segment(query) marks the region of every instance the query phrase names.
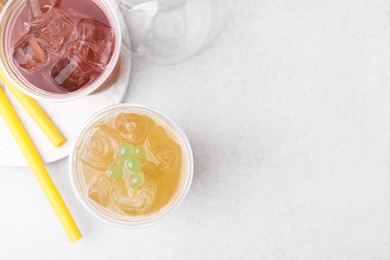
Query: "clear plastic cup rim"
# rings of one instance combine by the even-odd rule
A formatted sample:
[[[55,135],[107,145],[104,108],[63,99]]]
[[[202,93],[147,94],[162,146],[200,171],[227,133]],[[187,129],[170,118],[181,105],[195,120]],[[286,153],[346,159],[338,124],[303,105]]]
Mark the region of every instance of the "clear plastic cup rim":
[[[164,114],[140,105],[127,103],[120,104],[108,107],[98,112],[85,122],[76,135],[71,146],[68,164],[70,181],[73,190],[78,200],[87,211],[96,218],[109,225],[119,228],[141,228],[153,225],[163,220],[171,214],[183,201],[188,193],[192,183],[194,168],[193,156],[190,144],[186,136],[180,127]],[[183,172],[185,172],[186,178],[178,189],[179,195],[172,201],[171,201],[161,209],[149,215],[136,217],[131,217],[131,221],[129,217],[122,216],[122,219],[118,220],[108,215],[106,211],[98,212],[98,207],[85,195],[79,187],[79,182],[74,174],[76,174],[73,163],[75,159],[75,151],[80,139],[83,135],[85,131],[105,115],[116,110],[123,110],[123,112],[142,112],[146,115],[153,115],[168,125],[174,133],[180,140],[187,162],[187,164]],[[118,218],[119,214],[116,215]]]
[[[24,82],[31,85],[18,70],[12,62],[12,58],[8,59],[9,54],[5,53],[6,47],[3,46],[9,43],[5,42],[11,37],[3,34],[11,33],[9,28],[5,29],[8,21],[4,21],[6,15],[11,16],[13,5],[19,4],[23,4],[24,0],[8,0],[0,14],[0,29],[1,27],[0,38],[2,48],[0,51],[0,68],[12,85],[25,94],[36,99],[49,102],[66,102],[81,98],[90,94],[102,87],[110,78],[118,63],[122,45],[122,32],[119,18],[120,12],[118,8],[109,0],[90,0],[97,4],[107,16],[108,19],[112,25],[115,32],[115,47],[110,61],[97,79],[88,85],[77,91],[69,93],[54,93],[42,90],[35,86],[32,88],[26,86],[22,86]],[[17,72],[10,72],[7,68],[12,67]],[[11,17],[7,19],[16,19]]]

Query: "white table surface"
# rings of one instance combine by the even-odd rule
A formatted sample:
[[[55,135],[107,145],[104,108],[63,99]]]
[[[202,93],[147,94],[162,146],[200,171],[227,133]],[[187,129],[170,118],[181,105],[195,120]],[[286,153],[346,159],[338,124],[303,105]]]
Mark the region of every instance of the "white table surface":
[[[1,168],[0,201],[0,259],[277,259],[390,259],[390,2],[386,0],[339,0],[317,1],[291,0],[241,0],[221,36],[210,48],[186,63],[167,67],[135,63],[127,101],[138,103],[160,110],[181,125],[193,146],[196,170],[192,188],[187,198],[179,209],[165,221],[150,228],[135,230],[122,230],[110,227],[94,219],[76,200],[69,183],[66,160],[47,166],[53,178],[75,217],[84,235],[83,239],[74,244],[69,243],[60,225],[29,169]]]

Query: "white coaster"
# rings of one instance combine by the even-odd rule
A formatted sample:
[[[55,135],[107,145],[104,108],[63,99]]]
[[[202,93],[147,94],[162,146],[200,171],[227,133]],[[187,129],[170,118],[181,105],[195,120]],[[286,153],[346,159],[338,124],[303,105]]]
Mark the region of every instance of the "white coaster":
[[[50,163],[67,157],[69,153],[69,149],[75,135],[87,119],[100,110],[108,106],[121,103],[126,93],[129,84],[131,71],[131,47],[130,38],[126,27],[122,20],[122,29],[123,45],[120,58],[121,63],[119,76],[115,82],[108,88],[102,91],[74,101],[63,103],[56,103],[38,102],[67,139],[67,142],[59,148],[55,148],[50,142],[28,114],[10,92],[5,88],[6,93],[23,124],[40,153],[45,163]],[[0,166],[17,167],[27,167],[28,165],[14,139],[2,118],[0,116]]]

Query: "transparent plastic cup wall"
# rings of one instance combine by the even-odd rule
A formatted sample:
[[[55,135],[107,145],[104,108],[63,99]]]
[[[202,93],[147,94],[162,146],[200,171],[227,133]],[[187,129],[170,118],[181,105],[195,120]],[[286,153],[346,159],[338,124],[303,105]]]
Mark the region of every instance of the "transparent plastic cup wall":
[[[181,128],[166,116],[153,110],[138,105],[128,104],[121,104],[106,108],[93,116],[88,120],[78,133],[72,145],[69,160],[69,171],[72,187],[78,199],[85,209],[90,212],[93,216],[110,225],[121,228],[136,228],[145,227],[157,223],[166,217],[176,209],[185,198],[190,188],[192,181],[194,168],[192,150],[187,138]],[[77,149],[85,137],[85,135],[89,129],[105,119],[109,118],[119,113],[135,113],[148,116],[157,122],[170,130],[182,147],[182,154],[183,160],[180,180],[178,188],[169,203],[159,210],[151,214],[143,216],[126,216],[114,213],[92,202],[88,197],[87,192],[83,187],[83,181],[81,173],[77,170]]]
[[[234,6],[236,0],[160,0],[156,1],[144,0],[117,0],[126,22],[131,33],[135,32],[138,37],[143,35],[143,38],[138,39],[139,44],[134,44],[132,50],[135,58],[141,61],[156,63],[162,65],[166,65],[175,64],[186,61],[195,55],[201,52],[213,43],[225,25]],[[150,3],[158,2],[157,11]],[[147,29],[146,33],[143,31]]]
[[[20,14],[26,7],[26,0],[8,0],[1,13],[0,18],[0,68],[12,84],[18,89],[29,96],[40,100],[52,102],[60,102],[69,101],[83,97],[101,88],[111,81],[119,60],[122,40],[122,34],[119,17],[118,16],[119,12],[116,5],[113,4],[113,1],[107,0],[81,0],[84,1],[92,1],[103,11],[114,31],[115,37],[115,45],[114,52],[109,63],[108,63],[100,76],[94,81],[78,91],[67,93],[52,93],[41,89],[35,86],[25,79],[13,62],[11,40],[13,28]]]

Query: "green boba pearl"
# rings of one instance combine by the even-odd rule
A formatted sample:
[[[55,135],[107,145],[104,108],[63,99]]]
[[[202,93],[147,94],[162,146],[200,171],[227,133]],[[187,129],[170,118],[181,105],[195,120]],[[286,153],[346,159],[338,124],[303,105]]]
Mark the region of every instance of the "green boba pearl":
[[[135,156],[140,159],[143,159],[146,155],[146,151],[144,147],[140,145],[141,146],[136,146],[135,149]]]
[[[124,143],[123,145],[122,143],[121,150],[121,154],[122,158],[127,158],[131,157],[134,153],[134,146],[128,143]]]
[[[140,171],[141,166],[141,162],[135,157],[131,157],[126,161],[126,165],[129,170],[133,172],[137,172]]]
[[[133,189],[139,189],[143,187],[145,181],[145,177],[143,173],[141,172],[137,172],[139,173],[134,173],[130,178],[130,184]]]
[[[106,173],[108,177],[112,178],[113,179],[118,179],[122,177],[122,170],[120,166],[119,165],[115,165],[113,166],[109,169],[108,169]]]

